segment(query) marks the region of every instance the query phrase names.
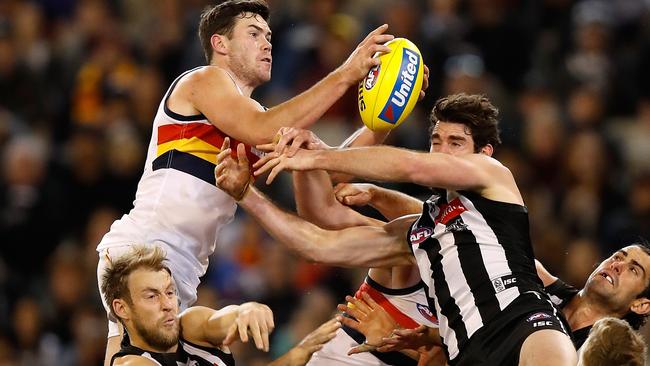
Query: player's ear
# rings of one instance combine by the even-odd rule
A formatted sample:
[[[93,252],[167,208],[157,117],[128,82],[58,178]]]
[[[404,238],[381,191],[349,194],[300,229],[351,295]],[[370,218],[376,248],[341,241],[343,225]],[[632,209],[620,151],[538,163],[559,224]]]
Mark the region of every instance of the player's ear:
[[[492,145],[491,144],[487,144],[481,148],[480,153],[484,154],[491,157],[494,152],[494,149]]]
[[[650,313],[650,299],[643,297],[641,298],[635,299],[632,303],[630,310],[635,313],[642,315]]]
[[[229,41],[227,37],[223,35],[217,34],[213,34],[210,39],[211,45],[213,50],[218,54],[224,55],[228,54],[229,48]]]
[[[130,315],[129,316],[130,312],[128,306],[128,305],[123,299],[114,299],[111,305],[113,309],[113,310],[118,317],[122,319],[129,319]]]

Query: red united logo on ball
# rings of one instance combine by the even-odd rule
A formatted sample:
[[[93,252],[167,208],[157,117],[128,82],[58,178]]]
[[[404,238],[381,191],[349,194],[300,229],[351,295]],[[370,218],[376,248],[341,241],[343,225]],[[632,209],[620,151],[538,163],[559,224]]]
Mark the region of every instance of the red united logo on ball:
[[[375,85],[378,78],[379,73],[381,65],[377,65],[370,70],[365,80],[364,86],[366,90],[370,90]]]

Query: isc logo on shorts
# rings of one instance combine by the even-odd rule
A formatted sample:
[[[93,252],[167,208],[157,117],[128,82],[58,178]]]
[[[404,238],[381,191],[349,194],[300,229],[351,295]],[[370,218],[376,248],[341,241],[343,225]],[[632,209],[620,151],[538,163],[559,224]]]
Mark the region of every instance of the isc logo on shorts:
[[[386,122],[394,124],[399,120],[407,103],[410,99],[418,70],[420,65],[420,56],[407,48],[403,48],[403,52],[399,75],[391,93],[391,96],[387,103],[382,110],[378,117]]]

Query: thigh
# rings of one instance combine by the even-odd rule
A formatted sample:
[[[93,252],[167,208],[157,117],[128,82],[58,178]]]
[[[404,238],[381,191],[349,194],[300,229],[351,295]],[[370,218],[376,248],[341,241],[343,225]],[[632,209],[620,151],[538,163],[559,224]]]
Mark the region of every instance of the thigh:
[[[556,365],[576,365],[577,361],[577,356],[576,351],[570,338],[563,332],[553,329],[544,329],[533,333],[528,336],[521,347],[519,366]]]

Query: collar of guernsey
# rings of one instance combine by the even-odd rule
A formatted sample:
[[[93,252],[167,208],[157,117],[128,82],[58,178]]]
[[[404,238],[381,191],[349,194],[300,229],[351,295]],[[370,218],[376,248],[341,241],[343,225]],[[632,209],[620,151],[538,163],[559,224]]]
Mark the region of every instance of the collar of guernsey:
[[[156,157],[152,163],[152,170],[167,169],[174,169],[191,175],[212,185],[216,184],[214,173],[217,161],[216,156],[220,151],[225,137],[230,137],[232,150],[232,156],[236,159],[236,148],[240,141],[229,136],[223,132],[213,124],[202,114],[194,116],[184,116],[178,115],[165,108],[169,116],[181,123],[164,124],[158,127]],[[251,167],[264,153],[245,143],[246,154]],[[241,90],[230,74],[228,74],[241,95]],[[175,85],[171,86],[167,99]]]

